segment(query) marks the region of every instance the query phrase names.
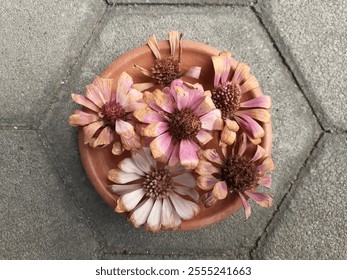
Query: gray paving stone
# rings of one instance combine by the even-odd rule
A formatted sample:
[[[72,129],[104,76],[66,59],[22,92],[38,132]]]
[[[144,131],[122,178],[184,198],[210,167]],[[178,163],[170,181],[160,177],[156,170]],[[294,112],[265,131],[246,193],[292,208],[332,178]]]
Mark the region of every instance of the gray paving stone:
[[[81,210],[76,207],[69,193],[55,170],[51,165],[43,149],[41,141],[36,132],[27,130],[17,131],[0,131],[0,176],[1,180],[0,191],[0,259],[87,259],[94,258],[94,251],[99,246],[86,222]]]
[[[243,223],[244,215],[242,210],[220,223],[207,228],[191,232],[161,233],[153,235],[132,228],[124,217],[117,215],[102,202],[88,181],[79,158],[77,140],[77,131],[67,125],[67,119],[75,107],[70,100],[70,92],[84,92],[84,86],[92,81],[96,74],[101,73],[103,69],[124,52],[144,43],[149,34],[155,33],[161,38],[165,38],[164,30],[181,29],[189,38],[213,45],[222,50],[227,49],[232,50],[238,60],[244,60],[251,66],[267,94],[272,96],[274,105],[273,114],[274,138],[274,159],[277,165],[277,170],[274,176],[272,192],[275,198],[275,206],[280,201],[309,153],[320,132],[319,127],[312,113],[273,46],[266,33],[262,28],[252,10],[248,8],[191,8],[182,12],[179,8],[162,6],[160,11],[152,7],[116,7],[108,12],[100,33],[91,44],[91,49],[83,59],[84,63],[76,68],[70,81],[60,94],[61,100],[54,104],[42,128],[43,132],[47,135],[46,141],[57,167],[63,175],[100,229],[111,251],[121,252],[125,250],[132,254],[169,254],[229,256],[226,258],[249,258],[249,252],[262,232],[276,207],[263,209],[254,205],[252,216],[248,223]]]
[[[347,101],[347,84],[345,80],[347,73],[346,67],[347,59],[346,51],[347,45],[346,37],[347,21],[347,14],[346,3],[344,0],[332,1],[327,0],[319,1],[297,0],[293,1],[279,0],[267,0],[265,1],[260,1],[259,8],[263,20],[268,27],[279,47],[307,93],[312,104],[316,109],[317,113],[326,129],[336,128],[346,130],[347,128],[347,115],[345,114]]]
[[[252,4],[257,1],[255,0],[173,0],[122,0],[106,0],[109,4],[113,5],[122,4],[184,4],[213,5],[248,5]]]
[[[66,77],[70,68],[73,64],[90,35],[96,23],[106,8],[102,0],[91,0],[85,1],[73,0],[33,1],[35,0],[19,1],[2,0],[0,7],[0,35],[1,39],[0,46],[0,101],[2,105],[0,113],[0,126],[11,126],[15,125],[26,126],[38,126],[43,114],[54,98],[54,95]]]
[[[269,230],[268,236],[260,242],[260,246],[255,253],[255,257],[269,259],[347,259],[347,240],[346,236],[347,230],[347,193],[346,189],[347,183],[347,171],[346,167],[347,147],[347,134],[341,135],[326,135],[320,143],[313,156],[312,161],[299,180],[296,184],[296,191],[288,197],[287,202],[283,209],[274,220]]]

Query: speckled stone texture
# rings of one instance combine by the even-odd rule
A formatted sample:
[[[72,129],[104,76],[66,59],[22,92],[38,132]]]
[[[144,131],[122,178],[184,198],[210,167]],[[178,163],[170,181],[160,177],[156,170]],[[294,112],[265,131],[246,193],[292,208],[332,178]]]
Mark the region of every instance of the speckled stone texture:
[[[346,71],[347,57],[346,53],[347,45],[346,35],[347,23],[346,0],[331,1],[327,0],[320,1],[298,0],[291,1],[281,0],[265,0],[259,2],[257,8],[262,15],[263,20],[288,63],[294,71],[299,82],[302,86],[326,129],[347,131],[347,117],[346,113],[347,105],[347,94]]]
[[[0,116],[0,126],[14,126],[37,127],[42,119],[42,114],[46,112],[56,95],[57,90],[65,80],[84,46],[88,40],[94,27],[105,10],[102,0],[73,1],[67,0],[36,1],[30,0],[14,1],[2,0],[0,7],[0,90],[0,101],[1,105]]]
[[[346,190],[347,182],[346,164],[347,152],[347,134],[340,135],[325,135],[318,146],[318,150],[314,154],[311,159],[309,165],[296,184],[296,190],[292,193],[283,206],[283,209],[273,221],[267,234],[261,241],[259,248],[254,255],[256,258],[265,259],[347,259],[347,240],[346,236],[347,230],[347,194]]]
[[[65,187],[62,180],[46,155],[39,136],[37,132],[27,130],[13,131],[0,131],[0,161],[1,165],[0,172],[1,183],[0,188],[0,259],[90,259],[96,257],[96,251],[99,245],[91,229],[86,223],[87,219],[75,203],[75,198],[71,196],[70,190]]]

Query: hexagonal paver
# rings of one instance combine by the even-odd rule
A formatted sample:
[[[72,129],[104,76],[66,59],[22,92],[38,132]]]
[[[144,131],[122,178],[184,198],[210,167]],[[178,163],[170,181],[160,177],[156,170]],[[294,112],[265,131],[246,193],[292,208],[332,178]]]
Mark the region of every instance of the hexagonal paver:
[[[94,251],[98,248],[98,244],[82,212],[74,203],[75,199],[71,197],[70,191],[66,188],[57,173],[48,160],[37,132],[27,130],[13,131],[0,131],[0,176],[1,180],[0,191],[0,259],[88,259],[96,257]]]
[[[346,163],[347,153],[347,134],[341,135],[326,135],[318,146],[309,164],[296,184],[295,191],[288,198],[281,212],[277,215],[269,229],[269,233],[260,243],[259,247],[254,254],[256,258],[267,259],[347,259],[347,240],[346,236],[347,230],[347,193],[346,189],[347,183]]]
[[[103,234],[108,247],[108,258],[114,256],[118,258],[122,252],[135,254],[164,254],[173,256],[177,254],[197,256],[206,255],[215,255],[221,258],[249,258],[249,252],[263,231],[273,212],[309,153],[320,132],[317,122],[278,54],[273,47],[270,40],[250,8],[217,7],[184,9],[170,6],[152,7],[141,6],[113,8],[107,13],[103,28],[93,42],[90,52],[83,59],[84,63],[76,69],[68,85],[60,94],[60,101],[54,104],[42,128],[47,136],[46,140],[55,162],[81,202],[86,208]],[[67,118],[76,107],[70,100],[70,92],[83,92],[84,86],[92,81],[96,74],[101,73],[103,69],[124,52],[144,43],[149,34],[156,33],[159,38],[166,38],[163,30],[181,29],[189,38],[213,45],[222,50],[232,50],[237,60],[244,60],[250,65],[263,87],[264,92],[273,97],[274,157],[277,167],[273,181],[274,207],[270,209],[262,209],[254,205],[251,219],[244,224],[244,213],[240,211],[219,224],[200,230],[189,232],[165,232],[153,235],[134,228],[122,216],[117,215],[102,202],[86,178],[79,158],[77,142],[77,131],[67,126]]]
[[[50,105],[56,92],[60,86],[90,35],[97,22],[106,9],[106,5],[100,0],[92,0],[84,1],[74,0],[32,1],[16,1],[2,0],[0,7],[0,35],[1,39],[0,46],[0,102],[2,106],[0,113],[0,126],[38,126],[43,114]]]
[[[347,46],[346,36],[347,22],[347,14],[346,3],[344,0],[332,1],[326,0],[322,1],[294,0],[296,1],[276,0],[265,0],[260,2],[258,7],[264,21],[297,77],[308,95],[312,105],[316,110],[326,129],[335,127],[343,130],[347,130],[347,115],[345,114],[347,101],[347,84],[345,81],[347,71],[345,66],[347,62],[346,50]]]

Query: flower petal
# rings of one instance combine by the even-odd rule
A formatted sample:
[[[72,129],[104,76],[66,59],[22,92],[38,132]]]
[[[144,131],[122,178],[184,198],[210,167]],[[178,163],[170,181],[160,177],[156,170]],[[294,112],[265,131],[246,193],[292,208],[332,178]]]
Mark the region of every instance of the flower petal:
[[[140,148],[141,146],[140,138],[138,134],[134,133],[136,134],[134,136],[130,138],[126,138],[122,136],[120,136],[122,144],[123,144],[123,148],[127,150],[135,150]]]
[[[262,127],[254,120],[250,117],[246,115],[244,115],[241,117],[234,115],[235,119],[243,130],[246,133],[252,138],[256,139],[258,138],[262,138],[265,134],[265,133]]]
[[[168,164],[171,168],[172,167],[176,166],[179,161],[179,147],[180,147],[179,143],[175,145],[170,156],[170,158]]]
[[[260,176],[260,180],[259,178],[258,184],[263,186],[267,188],[270,188],[271,182],[271,178],[272,180],[271,174],[264,174],[261,178]]]
[[[132,87],[137,90],[141,92],[149,89],[155,86],[155,83],[149,82],[145,83],[139,83],[133,84],[133,86]],[[140,67],[136,65],[134,67],[138,68]]]
[[[231,57],[231,53],[228,51],[224,51],[226,52],[222,52],[219,54],[222,59],[223,63],[223,67],[221,79],[221,83],[225,83],[227,81],[229,74],[231,66],[232,61]]]
[[[225,181],[220,181],[215,184],[215,185],[212,192],[213,196],[217,199],[220,200],[224,199],[227,195],[228,193],[228,189],[227,185]]]
[[[237,66],[233,75],[233,77],[231,81],[234,84],[239,84],[243,81],[241,80],[245,80],[249,77],[250,73],[249,75],[250,70],[249,66],[242,62],[240,62]]]
[[[145,194],[146,193],[144,189],[142,188],[141,188],[134,191],[123,195],[117,200],[117,204],[116,211],[119,212],[129,212],[134,209],[141,200]]]
[[[224,68],[224,64],[223,59],[221,56],[212,56],[211,58],[212,60],[215,74],[214,79],[214,87],[218,87],[219,86],[221,77],[223,73]]]
[[[203,156],[205,158],[210,161],[219,164],[217,165],[221,165],[223,164],[222,160],[220,156],[216,151],[215,149],[205,149],[207,150],[202,150],[201,153]]]
[[[114,80],[113,79],[109,79],[97,77],[96,78],[93,82],[97,90],[100,97],[104,104],[110,101],[111,99],[111,93],[112,85]]]
[[[271,195],[268,194],[255,192],[245,191],[245,194],[255,201],[257,204],[263,207],[265,207],[267,208],[272,206],[272,199]]]
[[[163,201],[162,209],[161,222],[162,228],[166,230],[173,229],[177,228],[181,223],[179,216],[177,220],[177,214],[172,205],[172,204],[168,198],[164,198]]]
[[[188,188],[179,186],[175,186],[174,191],[179,194],[182,195],[186,195],[190,197],[196,202],[198,202],[199,198],[199,195],[197,191],[196,191],[192,188]]]
[[[147,44],[150,48],[152,52],[155,56],[157,59],[161,59],[161,57],[157,41],[155,35],[151,35],[147,41]]]
[[[139,175],[145,175],[145,174],[142,169],[139,168],[131,158],[125,158],[118,164],[118,168],[122,171],[128,173],[135,173]]]
[[[199,117],[205,114],[206,114],[216,108],[210,96],[205,96],[203,100],[198,107],[194,110],[195,115]]]
[[[169,197],[174,207],[178,214],[182,219],[187,220],[191,219],[196,215],[198,214],[200,209],[198,205],[190,201],[186,200],[179,196],[173,193],[171,193]]]
[[[120,142],[115,142],[113,145],[112,150],[112,154],[117,155],[119,155],[123,153],[124,149],[124,148]]]
[[[98,122],[91,123],[83,127],[84,142],[86,144],[90,142],[91,138],[93,138],[94,135],[98,129],[99,129],[103,126],[104,122],[102,121],[96,121]]]
[[[112,185],[111,186],[111,191],[120,196],[133,191],[141,188],[142,186],[139,184],[120,185],[119,185],[116,184]]]
[[[243,133],[242,133],[239,138],[239,144],[238,155],[241,157],[245,152],[247,148],[247,136]]]
[[[204,160],[200,160],[195,171],[196,172],[200,175],[209,175],[219,173],[220,170],[209,162]]]
[[[240,191],[239,193],[238,191],[239,196],[240,196],[243,207],[245,211],[246,220],[248,219],[251,213],[251,208],[249,204],[245,198]]]
[[[208,208],[212,207],[218,200],[213,196],[211,191],[206,193],[201,197],[201,199],[205,207]]]
[[[172,142],[172,136],[167,132],[157,137],[150,143],[150,147],[154,158],[156,159],[161,158],[165,155],[170,148],[173,147]]]
[[[229,119],[227,119],[225,120],[225,124],[228,128],[228,129],[234,132],[237,132],[239,129],[239,124],[238,126],[237,122],[234,121]]]
[[[255,107],[253,108],[259,107],[263,108],[268,109],[271,107],[271,100],[270,96],[262,95],[264,96],[262,96],[240,103],[240,107],[245,108],[246,108]]]
[[[113,133],[112,133],[110,128],[109,127],[105,127],[101,132],[99,135],[93,143],[93,147],[101,146],[110,144],[113,140],[114,138]]]
[[[157,199],[154,204],[146,222],[145,227],[146,230],[154,233],[159,231],[161,227],[162,206],[162,199]]]
[[[157,89],[152,92],[152,93],[147,91],[143,94],[143,98],[144,100],[152,109],[160,112],[160,111],[164,110],[165,112],[172,113],[175,109],[173,100],[171,96],[164,93],[161,90]]]
[[[118,134],[126,138],[132,138],[135,134],[134,127],[128,122],[124,121],[120,119],[117,119],[116,122],[116,130],[117,134]]]
[[[257,149],[254,155],[251,160],[252,161],[256,161],[264,157],[266,152],[264,148],[263,148],[259,145],[257,145]]]
[[[175,51],[180,48],[180,42],[179,35],[177,31],[171,31],[167,34],[169,35],[169,39],[171,54],[172,57],[177,57],[175,56],[179,54]]]
[[[221,134],[221,141],[228,145],[232,145],[235,142],[236,138],[236,134],[235,132],[230,130],[227,126],[224,126],[224,127]]]
[[[215,109],[200,117],[200,120],[202,124],[202,128],[209,130],[222,130],[223,128],[223,121],[221,117],[221,112],[219,109]]]
[[[274,163],[270,157],[268,157],[262,162],[263,163],[256,168],[261,172],[271,171],[275,169]]]
[[[149,137],[155,137],[160,135],[167,131],[169,128],[169,126],[167,122],[156,122],[158,123],[153,123],[149,125],[145,128],[143,130],[143,135]]]
[[[71,94],[72,99],[78,104],[83,106],[93,111],[98,112],[99,112],[100,108],[94,104],[94,103],[84,96],[77,94]]]
[[[197,152],[199,148],[196,143],[190,140],[181,140],[180,145],[179,155],[180,161],[183,166],[188,169],[195,169],[199,162],[199,158],[198,157]]]
[[[139,227],[144,224],[147,220],[150,213],[151,212],[154,201],[154,199],[152,198],[148,198],[144,203],[136,207],[134,211],[132,213],[129,219],[136,228]]]
[[[241,94],[247,93],[247,92],[252,90],[256,88],[259,88],[259,84],[255,76],[251,75],[250,75],[248,79],[242,84],[240,88],[241,90]]]
[[[138,109],[137,108],[134,112],[135,119],[136,117],[139,121],[150,124],[150,123],[157,122],[165,121],[165,118],[160,114],[153,110],[147,105],[144,105]]]
[[[133,153],[133,160],[135,165],[144,173],[148,173],[150,172],[152,167],[154,167],[152,159],[152,156],[148,154],[149,149],[147,149],[145,150],[144,148],[140,150]]]
[[[190,173],[185,173],[181,174],[172,178],[172,181],[175,183],[181,184],[190,188],[195,188],[196,184],[196,181],[194,176]]]
[[[187,107],[188,104],[190,99],[190,95],[189,92],[180,87],[176,87],[178,86],[174,87],[174,88],[176,95],[177,108],[180,110],[181,110]]]
[[[195,79],[199,79],[201,72],[201,67],[195,66],[194,66],[190,68],[184,73],[184,76],[190,77]]]
[[[271,117],[269,112],[267,109],[263,109],[257,108],[255,109],[253,109],[238,111],[233,114],[243,117],[245,115],[262,122],[269,122]]]
[[[207,131],[203,129],[202,129],[197,133],[196,137],[202,146],[203,145],[204,145],[213,139],[213,137],[212,133]]]
[[[72,126],[82,126],[87,125],[96,121],[100,120],[99,116],[95,114],[91,113],[91,114],[78,110],[76,110],[69,118],[69,124]]]
[[[108,174],[108,179],[118,184],[124,184],[129,182],[134,181],[141,178],[141,176],[137,174],[124,172],[119,169],[111,169]]]
[[[205,190],[212,190],[215,185],[219,180],[213,176],[209,175],[202,175],[204,176],[199,176],[197,180],[197,184],[200,189]]]

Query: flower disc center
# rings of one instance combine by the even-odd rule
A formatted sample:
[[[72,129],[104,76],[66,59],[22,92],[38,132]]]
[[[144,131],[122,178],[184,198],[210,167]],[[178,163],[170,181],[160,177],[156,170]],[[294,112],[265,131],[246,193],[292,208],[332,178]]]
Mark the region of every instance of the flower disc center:
[[[103,106],[100,110],[99,114],[100,116],[107,125],[113,126],[118,118],[119,119],[125,120],[126,116],[126,112],[124,108],[121,106],[119,102],[115,101],[110,101],[103,105]]]
[[[200,120],[199,119],[190,108],[186,108],[180,111],[177,109],[170,115],[168,123],[169,123],[169,131],[172,136],[177,140],[188,139],[192,139],[200,130],[202,125]]]
[[[221,110],[223,119],[229,118],[232,116],[234,112],[238,110],[240,106],[240,100],[241,92],[240,87],[237,83],[237,85],[233,84],[230,82],[226,82],[213,90],[212,93],[212,99],[216,107]]]
[[[157,80],[158,83],[164,86],[166,86],[170,85],[172,81],[181,77],[183,75],[180,73],[179,64],[179,60],[174,59],[172,56],[171,56],[161,59],[157,59],[155,60],[155,64],[153,68],[151,68],[152,77]]]
[[[153,198],[157,199],[158,198],[164,198],[168,196],[171,191],[172,191],[173,187],[172,179],[168,170],[164,169],[155,169],[145,176],[145,180],[142,184],[142,186],[146,192],[146,195]]]
[[[241,157],[235,155],[225,161],[221,169],[222,180],[225,180],[230,191],[235,189],[241,192],[251,189],[257,186],[259,178],[259,173],[255,164],[251,161]]]

